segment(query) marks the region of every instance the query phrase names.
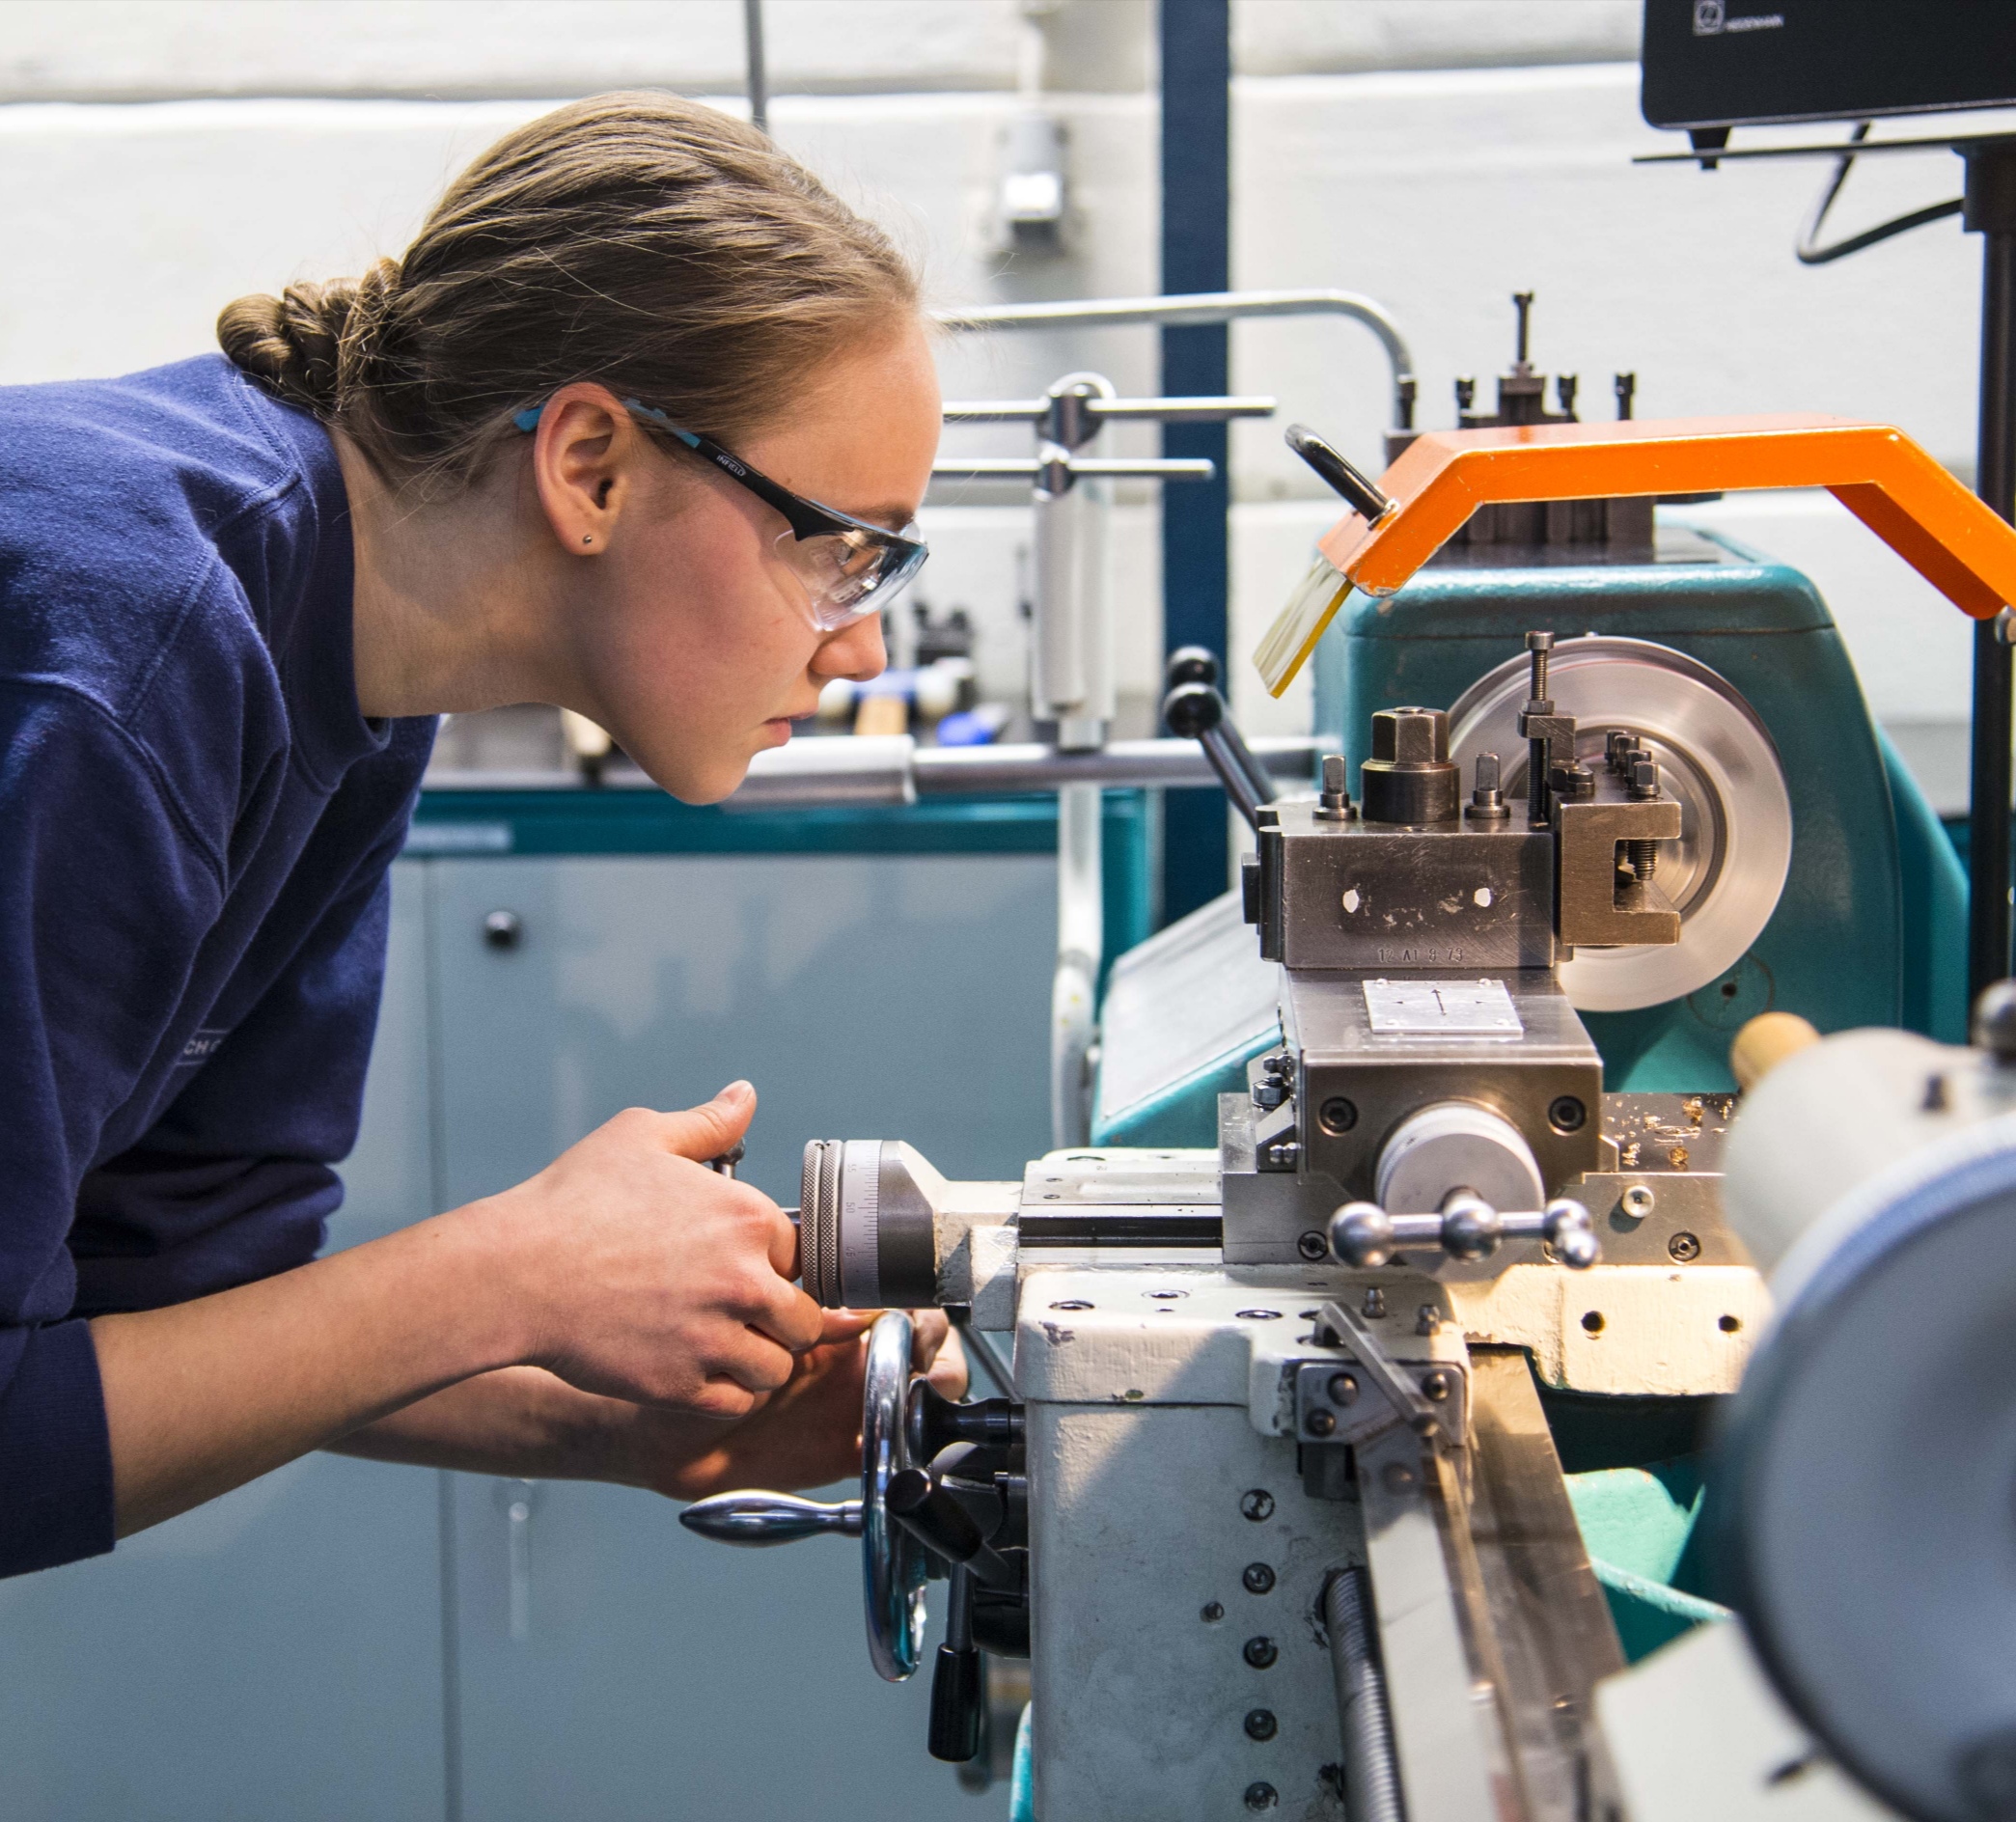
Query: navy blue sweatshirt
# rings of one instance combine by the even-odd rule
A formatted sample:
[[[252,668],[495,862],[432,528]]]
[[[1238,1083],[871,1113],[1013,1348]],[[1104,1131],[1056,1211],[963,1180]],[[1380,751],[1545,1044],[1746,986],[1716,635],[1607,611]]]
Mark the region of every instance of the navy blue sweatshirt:
[[[399,849],[433,736],[433,720],[366,721],[352,676],[352,546],[342,475],[327,432],[213,355],[115,380],[0,389],[0,1576],[109,1551],[113,1542],[112,1469],[89,1315],[172,1304],[276,1273],[311,1258],[342,1193],[332,1167],[353,1145],[383,974],[389,863]]]

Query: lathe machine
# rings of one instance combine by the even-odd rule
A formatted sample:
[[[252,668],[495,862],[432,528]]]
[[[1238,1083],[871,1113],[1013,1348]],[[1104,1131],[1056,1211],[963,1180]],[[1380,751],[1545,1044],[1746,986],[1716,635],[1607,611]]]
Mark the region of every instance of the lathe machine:
[[[2016,1247],[1983,1223],[1974,1177],[1927,1214],[1923,1146],[1940,1141],[2008,1175],[2002,1062],[1914,1036],[1844,1104],[1804,1055],[1781,1066],[1822,1086],[1740,1114],[1723,1054],[1736,1027],[1779,993],[1859,958],[1866,978],[1804,1008],[1825,1024],[1899,1024],[1912,988],[1894,857],[1916,800],[1890,787],[1859,700],[1835,698],[1833,773],[1798,765],[1800,732],[1751,700],[1812,655],[1798,627],[1688,617],[1635,515],[1543,511],[1539,528],[1589,545],[1522,584],[1471,563],[1413,583],[1483,662],[1441,705],[1405,704],[1439,658],[1430,638],[1378,669],[1381,628],[1405,630],[1410,579],[1479,503],[1594,503],[1734,485],[1824,484],[1972,613],[2016,594],[2016,537],[1894,431],[1821,419],[1695,425],[1512,425],[1421,436],[1375,486],[1306,432],[1303,451],[1355,506],[1259,655],[1270,685],[1283,686],[1355,588],[1366,605],[1338,634],[1356,665],[1327,704],[1354,711],[1309,793],[1284,799],[1232,728],[1207,659],[1178,655],[1165,716],[1201,743],[1257,840],[1239,890],[1119,960],[1107,989],[1093,1143],[1035,1159],[1019,1182],[952,1182],[898,1139],[808,1145],[800,1213],[804,1284],[827,1306],[886,1309],[871,1337],[860,1498],[830,1505],[752,1491],[703,1502],[685,1522],[733,1543],[859,1535],[873,1668],[896,1680],[922,1667],[927,1581],[949,1584],[927,1744],[953,1762],[981,1750],[988,1656],[1030,1661],[1024,1800],[1042,1822],[1176,1822],[1252,1812],[1388,1822],[1884,1812],[1864,1785],[1914,1815],[2016,1814],[2016,1689],[1988,1663],[2016,1589],[1988,1540],[2016,1486],[2016,1374],[1981,1366],[1965,1404],[1913,1442],[1931,1381],[1984,1358],[2000,1293],[2016,1298]],[[1966,1489],[2001,1508],[1947,1516],[1942,1535],[1975,1547],[1964,1700],[1922,1635],[1952,1611],[1953,1575],[1915,1606],[1898,1526],[1941,1510],[1936,1493],[1889,1481],[1874,1448],[1911,1443],[1919,1474],[1964,1430],[1983,1445]],[[1005,1380],[999,1396],[950,1404],[913,1375],[906,1307],[951,1308]],[[1905,1345],[1864,1361],[1839,1327],[1844,1304],[1897,1284],[1913,1322],[1949,1294],[1971,1347]],[[1912,1236],[1964,1231],[1986,1270],[1972,1283],[1894,1270],[1899,1217],[1883,1170],[1916,1151]],[[1698,1454],[1762,1339],[1762,1389],[1740,1396],[1703,1525]],[[1768,565],[1727,546],[1692,556],[1696,600]],[[1857,815],[1887,861],[1887,892],[1859,893]],[[1762,1276],[1787,1249],[1800,1273],[1778,1329]],[[1899,1665],[1865,1662],[1883,1626],[1897,1635]],[[1880,1737],[1885,1701],[1912,1724],[1901,1744]],[[1885,1570],[1893,1586],[1859,1603],[1856,1578]],[[1467,625],[1446,591],[1477,578]],[[1725,1142],[1750,1158],[1725,1195]],[[1531,609],[1517,639],[1484,622]],[[1726,638],[1725,667],[1686,649]],[[1858,1450],[1857,1409],[1882,1425]],[[1830,1509],[1836,1472],[1856,1509]]]

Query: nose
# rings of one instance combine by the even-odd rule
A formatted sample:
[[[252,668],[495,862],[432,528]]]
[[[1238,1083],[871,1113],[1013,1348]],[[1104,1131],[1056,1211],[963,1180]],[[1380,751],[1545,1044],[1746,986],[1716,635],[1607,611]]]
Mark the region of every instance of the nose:
[[[815,652],[810,667],[814,674],[825,677],[844,677],[863,682],[880,675],[888,667],[880,616],[872,612],[824,640]]]

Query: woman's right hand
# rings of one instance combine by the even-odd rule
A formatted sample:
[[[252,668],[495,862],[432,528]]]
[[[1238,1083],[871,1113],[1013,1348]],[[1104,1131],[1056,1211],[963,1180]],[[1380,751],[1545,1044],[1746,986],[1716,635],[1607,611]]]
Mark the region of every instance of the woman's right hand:
[[[820,1308],[787,1278],[796,1268],[797,1236],[787,1217],[761,1192],[705,1167],[743,1136],[757,1104],[753,1087],[738,1081],[703,1107],[670,1114],[636,1108],[620,1114],[526,1182],[458,1212],[484,1227],[487,1243],[502,1255],[501,1286],[513,1303],[522,1362],[542,1366],[583,1391],[723,1419],[739,1418],[790,1379],[795,1357],[820,1342],[824,1326]]]

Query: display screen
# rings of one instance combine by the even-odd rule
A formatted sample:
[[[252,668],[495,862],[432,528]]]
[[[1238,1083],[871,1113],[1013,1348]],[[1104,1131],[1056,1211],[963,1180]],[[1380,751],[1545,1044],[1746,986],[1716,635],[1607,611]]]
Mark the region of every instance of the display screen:
[[[1642,113],[1650,125],[1671,128],[1836,120],[2016,103],[2016,0],[1645,0],[1642,58]]]

